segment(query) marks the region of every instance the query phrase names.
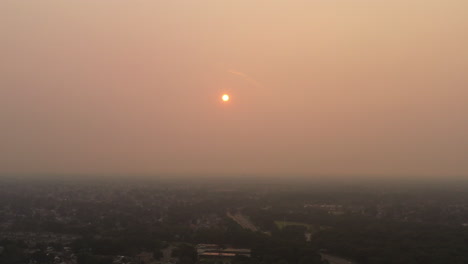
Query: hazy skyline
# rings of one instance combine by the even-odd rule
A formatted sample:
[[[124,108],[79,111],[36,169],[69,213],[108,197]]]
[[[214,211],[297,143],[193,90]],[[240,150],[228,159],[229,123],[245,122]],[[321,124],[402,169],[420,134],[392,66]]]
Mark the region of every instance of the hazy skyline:
[[[202,1],[30,1],[2,0],[0,4],[0,174],[68,173],[123,174],[255,174],[432,176],[466,176],[468,172],[468,17],[468,2],[464,0],[395,1],[358,0]],[[219,98],[227,92],[232,100],[224,105]]]

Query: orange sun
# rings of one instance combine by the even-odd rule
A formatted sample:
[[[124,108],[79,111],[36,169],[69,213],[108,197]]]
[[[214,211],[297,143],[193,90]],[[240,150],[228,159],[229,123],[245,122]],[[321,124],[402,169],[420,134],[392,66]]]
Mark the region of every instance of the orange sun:
[[[223,94],[221,98],[223,100],[221,101],[228,102],[230,100],[230,96],[227,94]]]

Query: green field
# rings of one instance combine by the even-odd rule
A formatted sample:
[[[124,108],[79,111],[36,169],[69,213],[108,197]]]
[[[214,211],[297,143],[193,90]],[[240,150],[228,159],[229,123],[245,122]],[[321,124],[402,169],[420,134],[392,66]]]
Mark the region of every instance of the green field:
[[[315,226],[308,224],[299,222],[281,221],[274,221],[275,224],[280,230],[287,226],[302,226],[306,227],[309,232],[315,232],[316,230]]]

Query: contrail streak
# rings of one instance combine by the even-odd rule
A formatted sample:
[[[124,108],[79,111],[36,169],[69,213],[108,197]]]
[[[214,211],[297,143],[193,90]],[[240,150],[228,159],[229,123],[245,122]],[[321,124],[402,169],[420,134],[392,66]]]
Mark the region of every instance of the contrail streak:
[[[241,77],[245,80],[259,87],[263,87],[263,85],[259,82],[254,79],[248,75],[242,72],[237,71],[233,70],[228,70],[227,72],[231,74],[236,75]]]

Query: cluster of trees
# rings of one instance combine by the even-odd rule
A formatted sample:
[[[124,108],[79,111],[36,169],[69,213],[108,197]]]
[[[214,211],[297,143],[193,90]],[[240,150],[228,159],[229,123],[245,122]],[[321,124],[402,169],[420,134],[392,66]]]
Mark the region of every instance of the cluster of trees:
[[[330,229],[324,230],[315,235],[314,240],[316,244],[336,254],[354,259],[361,264],[408,263],[432,263],[436,264],[451,263],[468,263],[468,229],[461,227],[455,227],[431,224],[359,219],[352,220],[348,220]]]
[[[172,251],[172,257],[174,257],[178,258],[178,264],[193,264],[197,262],[197,253],[195,247],[189,244],[183,243],[182,243]]]
[[[273,238],[293,240],[305,231],[305,227],[287,227],[281,230],[274,224],[274,220],[286,218],[291,221],[301,222],[318,226],[323,225],[327,226],[313,235],[312,243],[315,248],[325,249],[332,254],[355,260],[358,264],[411,263],[468,263],[468,228],[459,225],[443,224],[431,222],[415,222],[378,219],[366,216],[348,215],[333,216],[317,211],[297,211],[291,210],[287,211],[276,208],[269,210],[264,210],[252,208],[246,208],[245,212],[258,224],[265,230],[271,230]]]
[[[261,232],[254,232],[244,229],[230,219],[226,219],[225,228],[219,229],[200,230],[196,232],[192,238],[192,243],[214,243],[248,248],[252,248],[252,258],[246,259],[241,257],[234,260],[235,263],[244,264],[257,264],[261,263],[266,264],[322,264],[321,257],[316,246],[306,242],[304,237],[305,227],[289,226],[280,231],[276,232],[271,236]]]
[[[24,252],[24,248],[25,250],[26,246],[23,242],[19,241],[2,240],[1,242],[0,240],[0,263],[20,264],[29,262],[28,261],[28,257]]]
[[[60,248],[64,249],[62,244],[53,242],[45,244],[46,243],[37,243],[33,248],[24,241],[22,240],[12,240],[4,239],[0,241],[0,263],[16,264],[31,263],[46,264],[50,264],[54,263],[54,255],[46,253],[46,249],[49,247],[56,249]]]
[[[120,237],[106,238],[85,237],[75,240],[71,245],[74,251],[80,253],[85,253],[95,255],[122,255],[133,256],[143,251],[153,252],[154,259],[158,259],[162,257],[161,250],[167,245],[151,235],[147,235],[139,237],[134,235],[130,236],[121,235]]]

